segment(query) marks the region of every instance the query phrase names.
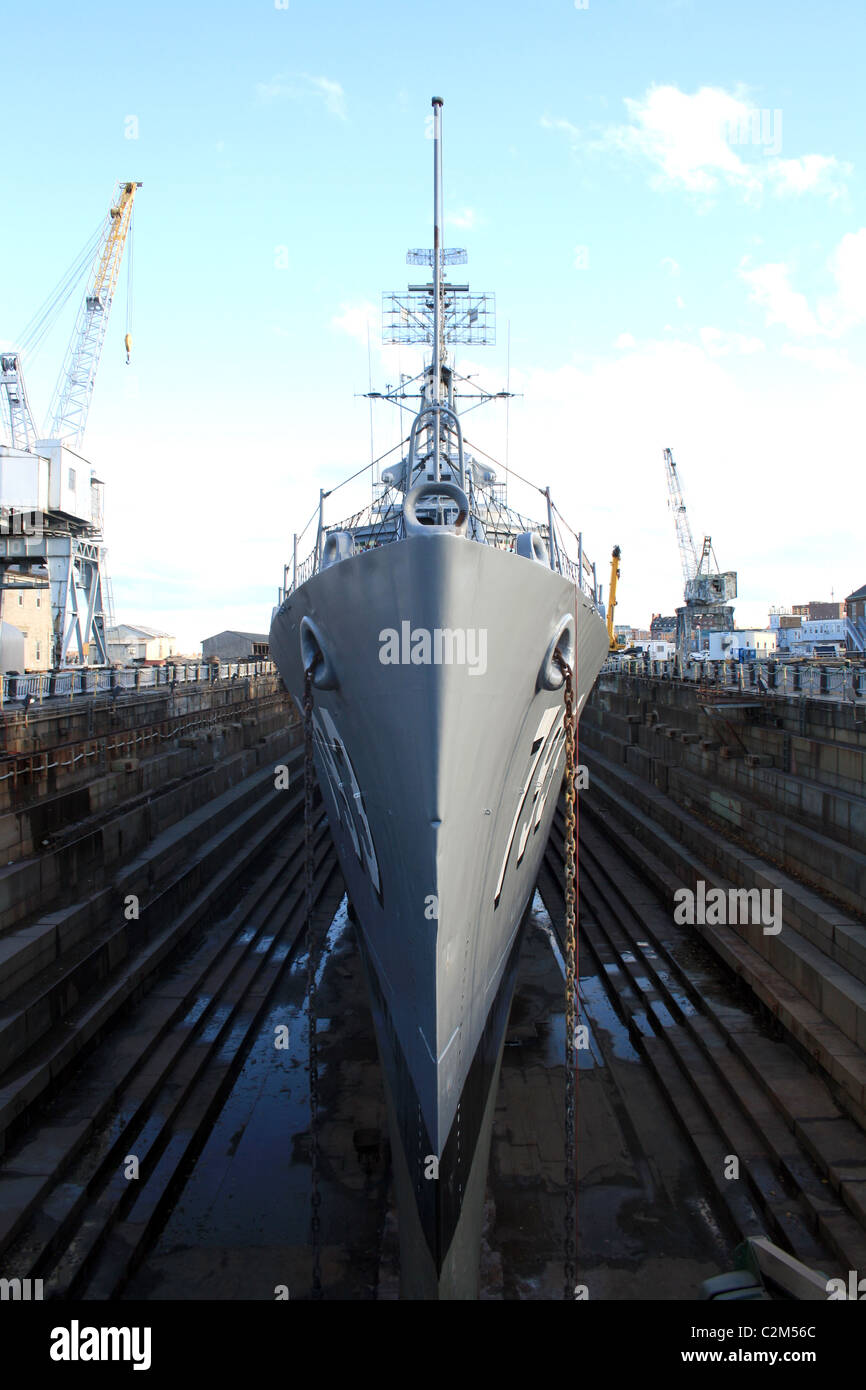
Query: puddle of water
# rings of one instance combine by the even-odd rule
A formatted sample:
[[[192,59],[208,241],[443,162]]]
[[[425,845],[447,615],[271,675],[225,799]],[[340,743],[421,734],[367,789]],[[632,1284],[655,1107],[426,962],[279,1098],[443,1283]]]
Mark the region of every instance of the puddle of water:
[[[640,1057],[630,1041],[627,1029],[613,1008],[601,980],[594,975],[580,979],[580,995],[586,1006],[586,1010],[597,1028],[608,1036],[613,1056],[619,1060],[640,1062]]]
[[[149,1260],[158,1260],[169,1253],[187,1249],[304,1246],[309,1240],[309,1152],[304,1140],[309,1128],[308,1054],[306,992],[306,953],[299,952],[280,980],[269,1007],[190,1176]],[[344,897],[325,935],[317,982],[348,927],[348,901]],[[240,1020],[220,1047],[220,1062],[228,1063],[243,1040]],[[208,1021],[205,1036],[212,1039],[230,1011],[221,1006]],[[275,1048],[276,1029],[288,1028],[288,1048]],[[317,1033],[328,1033],[337,1020],[317,1016]],[[202,997],[191,1011],[198,1018],[209,1001]],[[289,948],[281,946],[274,954],[285,960]],[[327,1069],[320,1055],[319,1076],[323,1080]]]
[[[193,1026],[198,1020],[211,1001],[211,996],[199,996],[182,1021],[184,1026]]]
[[[200,1036],[200,1041],[207,1043],[215,1040],[222,1026],[231,1015],[231,1008],[226,1005],[219,1005],[213,1012]]]

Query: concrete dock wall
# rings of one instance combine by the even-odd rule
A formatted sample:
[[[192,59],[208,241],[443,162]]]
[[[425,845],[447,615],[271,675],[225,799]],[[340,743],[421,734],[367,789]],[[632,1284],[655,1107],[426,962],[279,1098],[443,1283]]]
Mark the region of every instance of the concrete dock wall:
[[[768,934],[757,922],[696,927],[831,1079],[850,1113],[866,1124],[866,708],[814,700],[730,698],[673,681],[604,674],[581,717],[578,753],[590,772],[581,803],[602,818],[612,837],[630,848],[673,911],[674,893],[681,887],[757,888],[781,893],[782,930]]]

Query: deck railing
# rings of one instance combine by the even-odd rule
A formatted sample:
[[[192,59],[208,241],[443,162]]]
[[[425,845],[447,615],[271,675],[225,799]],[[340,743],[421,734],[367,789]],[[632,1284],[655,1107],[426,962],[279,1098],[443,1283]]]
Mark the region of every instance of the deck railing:
[[[550,512],[550,523],[540,523],[527,518],[505,504],[490,487],[477,487],[472,491],[468,532],[470,539],[506,550],[513,550],[516,537],[528,531],[535,531],[551,553],[551,523],[553,528],[552,568],[570,580],[592,599],[599,612],[604,616],[601,591],[596,579],[595,570],[584,555],[581,536],[576,537],[578,552],[576,559],[569,556],[563,537]],[[345,531],[353,535],[356,553],[404,539],[402,493],[397,487],[389,487],[373,502],[355,514],[333,525],[320,524],[314,549],[290,574],[290,566],[285,567],[285,587],[278,592],[279,603],[318,572],[326,538],[334,532]]]

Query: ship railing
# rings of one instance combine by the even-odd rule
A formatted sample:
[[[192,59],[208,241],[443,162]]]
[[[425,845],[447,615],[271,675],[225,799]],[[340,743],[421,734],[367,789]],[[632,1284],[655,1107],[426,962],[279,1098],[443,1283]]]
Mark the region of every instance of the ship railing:
[[[569,580],[592,600],[598,612],[604,617],[601,590],[597,582],[595,568],[583,552],[582,535],[571,532],[578,553],[576,558],[569,554],[560,528],[554,518],[555,509],[550,503],[547,523],[534,521],[508,506],[492,487],[471,488],[468,534],[471,539],[512,552],[518,537],[525,532],[535,532],[544,543],[553,569]],[[403,539],[403,492],[396,487],[388,487],[371,503],[356,513],[334,524],[325,526],[321,518],[315,546],[303,561],[285,567],[284,587],[277,592],[279,603],[319,571],[327,536],[345,531],[352,535],[356,551],[374,548]]]

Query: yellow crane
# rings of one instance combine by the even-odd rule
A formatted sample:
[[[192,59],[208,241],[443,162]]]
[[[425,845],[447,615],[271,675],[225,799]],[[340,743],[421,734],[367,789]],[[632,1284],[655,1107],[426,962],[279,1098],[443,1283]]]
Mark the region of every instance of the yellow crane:
[[[142,183],[122,180],[116,187],[109,212],[101,230],[97,252],[89,274],[84,296],[50,407],[46,437],[65,441],[76,452],[81,447],[96,376],[125,246],[131,230],[134,198]],[[131,345],[130,328],[128,323],[125,341],[128,361]]]
[[[619,560],[622,554],[619,545],[613,547],[612,553],[607,616],[607,626],[609,642],[609,649],[612,653],[621,647],[614,634],[614,618],[615,614],[617,582],[620,576]]]

